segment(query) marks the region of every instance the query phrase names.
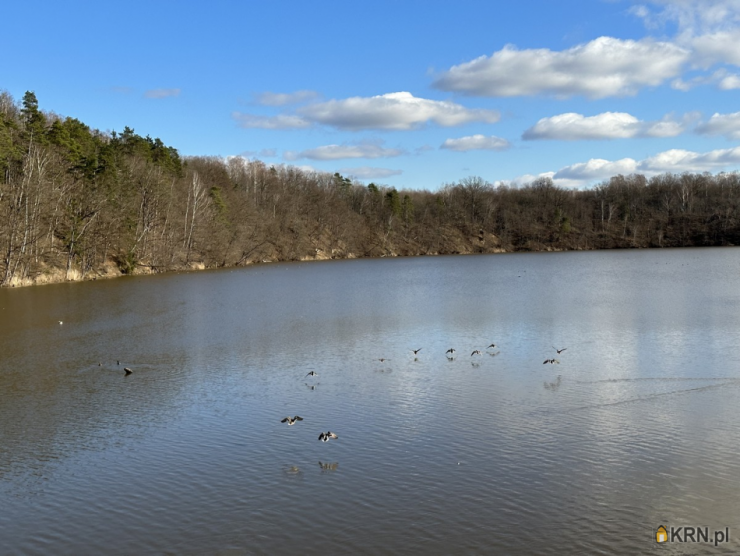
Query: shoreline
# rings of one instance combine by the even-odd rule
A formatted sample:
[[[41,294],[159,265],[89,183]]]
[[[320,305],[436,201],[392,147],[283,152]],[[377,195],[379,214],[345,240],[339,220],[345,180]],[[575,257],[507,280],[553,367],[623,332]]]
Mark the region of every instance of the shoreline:
[[[83,275],[76,268],[72,272],[73,278],[68,279],[64,270],[60,268],[51,268],[38,273],[34,278],[17,279],[6,285],[0,287],[0,289],[23,288],[56,284],[90,282],[132,276],[142,276],[208,270],[221,270],[243,268],[259,265],[276,263],[313,262],[366,259],[403,258],[465,255],[531,253],[582,252],[589,251],[689,249],[736,247],[732,245],[724,245],[704,246],[639,247],[587,248],[576,248],[572,249],[556,247],[544,249],[506,249],[499,247],[466,251],[446,252],[432,252],[405,254],[391,253],[379,256],[358,256],[353,253],[326,254],[322,252],[313,257],[308,256],[297,259],[268,258],[261,260],[254,260],[241,264],[217,266],[207,266],[201,262],[194,262],[187,265],[174,266],[169,268],[159,268],[141,264],[131,273],[124,273],[111,261]]]

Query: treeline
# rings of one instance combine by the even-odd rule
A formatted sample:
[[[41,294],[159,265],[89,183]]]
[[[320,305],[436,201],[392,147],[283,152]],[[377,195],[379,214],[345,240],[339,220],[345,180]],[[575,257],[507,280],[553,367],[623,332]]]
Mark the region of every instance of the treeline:
[[[591,189],[580,191],[558,188],[546,177],[521,187],[495,186],[473,176],[434,191],[399,190],[370,183],[367,187],[339,174],[308,172],[286,165],[271,166],[241,158],[180,157],[176,149],[126,127],[121,133],[93,130],[79,120],[40,110],[35,95],[28,91],[19,103],[6,93],[0,93],[0,284],[7,285],[86,278],[122,273],[155,272],[181,268],[238,266],[260,261],[506,251],[726,245],[740,244],[740,177],[736,174],[668,174],[647,178],[641,175],[617,176]]]

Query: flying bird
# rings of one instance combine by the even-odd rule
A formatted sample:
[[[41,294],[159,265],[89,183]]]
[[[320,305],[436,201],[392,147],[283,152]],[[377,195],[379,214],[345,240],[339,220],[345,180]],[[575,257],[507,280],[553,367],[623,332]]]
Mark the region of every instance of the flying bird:
[[[331,439],[337,439],[338,435],[329,431],[325,433],[323,432],[319,435],[318,440],[325,442],[327,442]]]
[[[411,349],[413,350],[410,350],[415,354],[413,355],[417,355],[419,351],[422,351],[420,350],[424,348],[420,348],[416,350]]]
[[[303,418],[299,416],[295,416],[291,418],[292,417],[288,416],[281,420],[281,423],[285,423],[287,422],[289,426],[290,426],[294,425],[297,421],[301,421],[304,419]]]
[[[126,367],[124,369],[125,373],[125,376],[132,374],[132,370],[130,368]]]
[[[315,371],[311,371],[305,376],[318,376],[318,375]]]
[[[471,354],[471,356],[478,354],[476,355],[482,355],[482,352],[479,350],[474,350]]]
[[[554,359],[547,359],[542,363],[545,364],[559,364],[560,362],[558,360]]]
[[[555,349],[558,354],[560,354],[568,348],[565,348],[559,349],[554,346],[553,345],[553,349]]]
[[[489,349],[494,348],[497,346],[493,343],[489,345],[486,349]]]
[[[446,351],[446,354],[453,354],[457,351],[453,348],[451,348]]]
[[[379,358],[378,361],[380,361],[382,363],[386,361],[389,361],[389,359],[383,358]]]

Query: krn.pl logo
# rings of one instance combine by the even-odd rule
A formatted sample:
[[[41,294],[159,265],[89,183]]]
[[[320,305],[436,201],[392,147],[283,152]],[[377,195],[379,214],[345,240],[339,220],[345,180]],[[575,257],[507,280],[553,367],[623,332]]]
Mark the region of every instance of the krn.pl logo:
[[[654,532],[654,538],[657,544],[670,543],[707,543],[716,546],[730,542],[730,528],[719,529],[713,530],[706,526],[675,526],[667,527],[661,524]]]

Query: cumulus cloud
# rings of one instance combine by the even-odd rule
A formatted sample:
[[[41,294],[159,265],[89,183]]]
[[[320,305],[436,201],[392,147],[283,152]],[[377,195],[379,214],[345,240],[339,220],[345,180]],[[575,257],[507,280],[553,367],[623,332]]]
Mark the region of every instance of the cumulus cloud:
[[[545,172],[537,175],[533,174],[525,174],[517,177],[511,180],[501,180],[495,183],[498,185],[514,185],[516,186],[529,184],[539,178],[552,178],[556,172]]]
[[[603,179],[619,174],[629,174],[633,173],[637,170],[638,164],[634,159],[628,158],[615,161],[610,161],[603,159],[592,159],[584,163],[579,163],[564,167],[554,173],[553,180],[565,179],[583,181],[591,181]]]
[[[679,149],[672,149],[641,161],[638,165],[638,170],[647,173],[674,172],[693,172],[718,171],[740,165],[740,146],[735,148],[714,150],[704,153],[700,153]]]
[[[699,85],[716,84],[720,90],[730,90],[740,88],[740,75],[729,73],[726,68],[720,68],[709,74],[701,74],[693,77],[687,80],[680,78],[675,79],[671,84],[672,88],[683,91],[688,91]]]
[[[482,109],[469,109],[450,101],[437,101],[415,97],[410,92],[398,92],[369,97],[356,97],[313,104],[300,108],[297,113],[308,121],[345,130],[379,129],[392,130],[407,130],[419,128],[430,122],[444,127],[455,126],[475,122],[495,123],[501,117],[497,111]]]
[[[695,37],[690,41],[693,51],[692,61],[694,65],[703,68],[707,68],[718,63],[725,63],[740,66],[740,50],[737,45],[740,40],[740,28],[727,31],[720,31]]]
[[[485,136],[481,134],[463,137],[454,139],[446,139],[440,148],[461,152],[472,150],[492,150],[499,151],[507,149],[512,145],[505,139],[494,136]]]
[[[299,116],[287,114],[282,114],[274,116],[262,116],[237,112],[233,112],[232,117],[237,121],[239,126],[245,128],[274,129],[301,129],[311,127],[312,123]]]
[[[690,90],[697,86],[709,84],[718,82],[726,73],[726,70],[720,69],[710,75],[698,75],[687,80],[681,78],[677,78],[671,82],[671,88],[685,92]]]
[[[590,98],[633,95],[642,87],[659,85],[669,79],[678,76],[689,59],[690,51],[671,42],[661,42],[648,39],[636,40],[622,40],[610,37],[602,37],[563,51],[554,51],[547,49],[532,49],[520,50],[510,44],[489,57],[483,56],[469,62],[454,66],[444,73],[435,81],[434,86],[442,90],[460,92],[467,95],[505,97],[545,94],[563,98],[580,95]]]
[[[402,174],[402,170],[397,170],[384,168],[364,167],[356,167],[354,168],[342,168],[338,171],[342,174],[353,176],[359,179],[372,179],[385,178]]]
[[[655,28],[670,22],[674,23],[678,26],[679,36],[693,36],[729,28],[740,22],[740,0],[647,0],[647,4],[658,7],[658,9],[651,9],[646,5],[635,6],[628,11],[634,15],[643,18],[648,28]]]
[[[292,104],[296,104],[312,100],[318,97],[318,92],[307,90],[301,90],[291,93],[278,93],[266,92],[255,95],[255,100],[258,104],[266,106],[283,106]]]
[[[567,113],[540,119],[535,125],[524,132],[522,138],[526,140],[552,139],[565,140],[610,139],[644,137],[671,137],[681,134],[684,130],[684,125],[672,119],[668,116],[659,121],[642,121],[628,113],[614,112],[606,112],[598,115],[588,117],[577,113]]]
[[[477,96],[503,97],[545,95],[564,98],[580,95],[594,99],[616,96],[635,95],[641,88],[658,86],[670,80],[675,89],[686,91],[698,85],[713,84],[724,90],[738,88],[740,78],[715,74],[700,75],[687,80],[683,80],[686,70],[707,71],[720,64],[740,65],[740,0],[647,0],[630,8],[628,12],[642,19],[648,29],[657,29],[669,24],[678,30],[670,40],[659,40],[648,37],[640,40],[625,40],[612,37],[603,37],[560,51],[545,49],[520,49],[510,44],[488,56],[483,56],[452,67],[439,75],[433,85],[439,89]]]
[[[717,63],[727,63],[740,66],[740,53],[736,46],[740,37],[740,0],[651,0],[647,2],[658,9],[650,9],[644,5],[633,7],[630,12],[642,18],[648,28],[653,29],[663,26],[668,23],[675,23],[678,28],[678,32],[674,42],[691,50],[691,64],[695,67],[706,69]]]
[[[555,172],[546,172],[538,176],[526,175],[514,179],[511,183],[529,183],[537,177],[551,177],[556,185],[567,187],[585,187],[620,174],[624,175],[638,173],[650,176],[666,172],[675,173],[690,172],[695,173],[728,171],[740,169],[740,147],[721,149],[701,153],[679,149],[671,149],[641,160],[626,158],[614,161],[602,159],[591,159],[586,162],[578,163],[563,167]]]
[[[444,127],[461,125],[473,122],[496,123],[501,115],[495,110],[466,108],[456,103],[448,101],[437,101],[415,97],[409,92],[399,92],[369,97],[356,97],[309,104],[299,108],[292,113],[286,113],[273,116],[263,116],[238,112],[232,113],[232,117],[238,121],[241,127],[269,129],[297,129],[310,127],[314,125],[324,125],[343,130],[355,131],[367,129],[398,130],[418,129],[431,122]]]
[[[709,121],[701,124],[696,128],[696,132],[703,135],[708,135],[715,136],[719,135],[724,136],[728,139],[736,140],[740,140],[740,112],[734,112],[736,113],[724,114],[715,113]]]
[[[144,96],[151,99],[159,99],[171,97],[176,97],[180,95],[182,89],[176,88],[161,88],[159,89],[153,89],[145,91]]]
[[[718,86],[722,90],[727,90],[740,89],[740,75],[736,74],[728,74],[721,79]]]
[[[371,144],[366,143],[354,145],[337,145],[335,144],[322,146],[298,152],[292,151],[286,151],[283,156],[287,160],[294,160],[306,158],[316,160],[333,160],[355,158],[380,158],[395,157],[404,154],[404,150],[398,149],[384,148],[377,144]]]

